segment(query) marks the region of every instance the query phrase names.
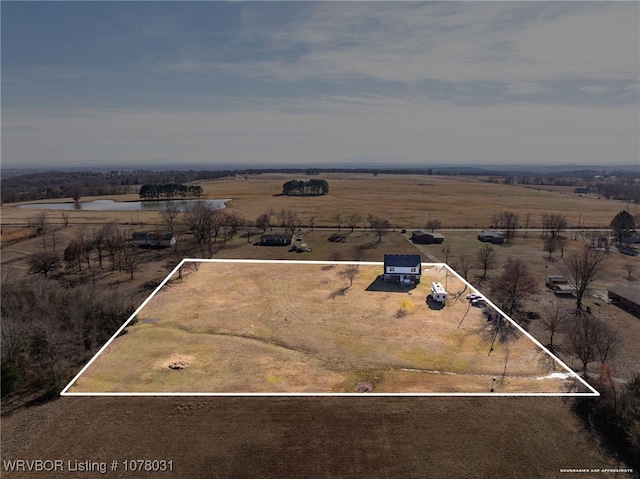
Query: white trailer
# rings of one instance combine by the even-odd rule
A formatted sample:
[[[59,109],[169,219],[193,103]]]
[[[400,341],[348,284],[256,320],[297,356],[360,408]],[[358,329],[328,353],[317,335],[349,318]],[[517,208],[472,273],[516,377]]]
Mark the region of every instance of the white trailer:
[[[439,282],[433,282],[431,286],[431,296],[434,301],[442,303],[446,303],[447,292]]]

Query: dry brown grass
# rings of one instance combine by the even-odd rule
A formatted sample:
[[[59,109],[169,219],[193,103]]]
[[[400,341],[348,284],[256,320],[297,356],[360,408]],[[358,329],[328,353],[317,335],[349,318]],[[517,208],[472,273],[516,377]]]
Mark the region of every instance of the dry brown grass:
[[[345,266],[292,263],[269,264],[201,263],[198,270],[165,287],[138,313],[138,323],[128,328],[129,333],[116,339],[83,375],[71,392],[353,392],[355,383],[366,380],[374,384],[375,392],[488,392],[492,386],[496,392],[562,392],[567,385],[556,379],[539,379],[559,369],[544,360],[545,354],[526,337],[518,333],[506,343],[496,342],[491,353],[492,335],[488,323],[477,308],[471,308],[465,299],[451,300],[443,310],[430,310],[425,301],[432,281],[447,283],[450,292],[465,293],[465,285],[441,268],[425,269],[422,282],[413,290],[401,292],[385,285],[380,291],[379,266],[361,266],[351,289],[343,275]],[[191,357],[189,368],[177,372],[163,366],[179,355]],[[411,306],[403,316],[396,313],[409,301]]]
[[[624,202],[574,194],[564,188],[551,191],[529,187],[506,185],[482,182],[479,178],[411,175],[379,175],[336,173],[321,176],[329,182],[330,194],[322,197],[280,197],[283,183],[294,178],[304,179],[302,175],[266,174],[252,176],[246,181],[239,177],[199,182],[208,198],[231,198],[230,209],[253,221],[270,206],[277,211],[284,208],[296,210],[303,220],[317,215],[316,224],[334,226],[333,216],[339,211],[344,218],[355,212],[365,217],[370,213],[388,219],[397,227],[424,227],[429,215],[440,220],[444,227],[458,227],[481,228],[489,226],[493,214],[506,210],[513,211],[523,219],[526,213],[531,213],[534,224],[539,225],[542,212],[562,213],[566,216],[570,225],[577,225],[579,214],[583,225],[606,227],[617,213],[625,208]],[[100,212],[68,211],[71,224],[90,224],[116,221],[120,224],[152,224],[158,222],[158,212]],[[2,225],[26,224],[27,219],[37,213],[33,210],[21,209],[11,205],[2,205]],[[134,194],[99,198],[123,201],[140,199]],[[52,222],[61,223],[60,212],[50,212]],[[87,197],[83,201],[95,199]]]

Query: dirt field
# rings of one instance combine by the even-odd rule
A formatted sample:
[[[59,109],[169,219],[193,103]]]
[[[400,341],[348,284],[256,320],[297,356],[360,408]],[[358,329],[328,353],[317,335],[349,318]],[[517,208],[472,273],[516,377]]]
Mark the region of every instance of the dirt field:
[[[367,382],[379,393],[436,392],[510,393],[562,392],[576,389],[577,383],[550,375],[565,370],[520,332],[510,327],[512,336],[503,341],[497,340],[493,328],[499,321],[488,322],[479,308],[471,307],[462,295],[472,291],[443,267],[425,267],[421,283],[414,287],[386,284],[379,277],[381,266],[361,265],[352,286],[344,276],[346,266],[329,264],[215,262],[199,264],[198,270],[168,284],[139,312],[136,325],[127,328],[128,333],[115,339],[82,376],[70,392],[297,392],[316,393],[355,392],[356,383]],[[446,284],[450,294],[446,308],[426,301],[432,280]],[[172,370],[180,360],[184,369]]]
[[[623,467],[597,446],[590,434],[582,429],[560,398],[386,398],[361,395],[348,398],[109,398],[65,397],[47,404],[20,410],[2,420],[3,459],[52,459],[105,461],[110,469],[113,460],[118,460],[118,471],[109,470],[105,477],[120,478],[240,479],[251,477],[264,479],[299,478],[339,478],[366,477],[386,479],[405,478],[463,479],[498,478],[549,479],[575,476],[559,471],[568,468],[582,469]],[[173,461],[173,472],[123,472],[123,460],[154,459]],[[3,472],[2,478],[21,479],[40,477],[57,479],[98,477],[99,473],[71,474],[66,471],[42,474]],[[574,474],[583,478],[631,478],[632,474]]]

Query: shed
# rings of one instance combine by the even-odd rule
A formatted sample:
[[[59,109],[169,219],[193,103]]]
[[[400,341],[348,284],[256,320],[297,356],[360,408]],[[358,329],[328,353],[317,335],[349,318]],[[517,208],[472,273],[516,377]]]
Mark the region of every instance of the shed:
[[[489,242],[493,244],[504,244],[504,234],[502,233],[490,230],[482,230],[478,236],[478,240],[484,242]]]
[[[384,281],[404,283],[403,284],[419,283],[421,275],[421,260],[420,255],[402,254],[384,254],[384,270],[383,277]]]
[[[439,233],[429,232],[422,230],[417,230],[412,233],[412,242],[420,244],[436,244],[443,243],[444,239],[443,235]]]
[[[637,316],[640,316],[640,288],[628,285],[616,284],[608,288],[608,296],[612,301],[615,304],[631,312]]]

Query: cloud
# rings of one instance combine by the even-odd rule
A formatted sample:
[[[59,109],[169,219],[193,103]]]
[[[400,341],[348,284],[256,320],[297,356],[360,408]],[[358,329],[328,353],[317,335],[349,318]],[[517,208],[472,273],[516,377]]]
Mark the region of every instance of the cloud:
[[[404,4],[375,2],[363,4],[315,3],[306,16],[279,28],[260,28],[262,17],[258,14],[246,16],[247,36],[255,35],[268,52],[290,52],[290,57],[264,55],[257,59],[239,62],[228,59],[216,63],[214,67],[230,75],[296,83],[309,80],[342,83],[363,80],[414,85],[428,80],[454,84],[495,82],[504,86],[506,95],[539,95],[541,99],[552,90],[552,82],[636,82],[640,71],[639,46],[638,5],[633,3],[593,4],[508,3],[498,2]],[[246,8],[253,11],[261,6],[253,4]]]
[[[586,93],[592,94],[596,94],[603,93],[609,91],[609,88],[599,85],[590,85],[582,87],[581,86],[580,90]]]

